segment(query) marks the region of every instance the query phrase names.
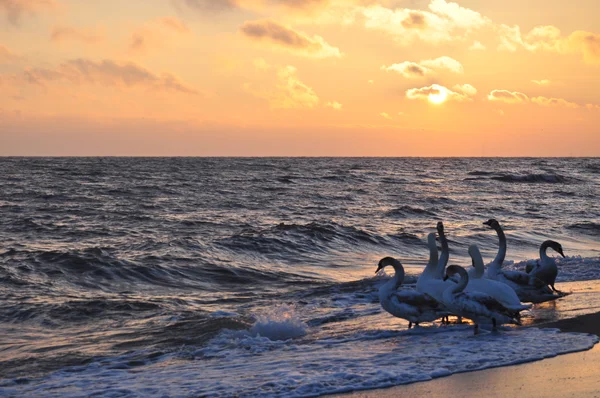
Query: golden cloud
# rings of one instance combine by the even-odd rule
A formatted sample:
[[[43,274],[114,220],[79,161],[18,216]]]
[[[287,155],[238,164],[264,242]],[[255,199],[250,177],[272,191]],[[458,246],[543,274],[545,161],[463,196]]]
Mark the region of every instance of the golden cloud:
[[[542,106],[561,107],[575,109],[580,108],[580,105],[576,103],[570,102],[564,99],[560,98],[549,98],[541,96],[530,98],[532,102]]]
[[[476,94],[477,90],[472,86],[468,84],[462,85],[458,85],[454,87],[456,91],[451,90],[443,86],[437,84],[433,84],[430,86],[410,89],[406,91],[406,97],[409,99],[417,99],[426,100],[430,99],[430,96],[437,96],[444,93],[446,101],[459,101],[457,102],[473,101],[470,97]]]
[[[247,37],[253,40],[270,43],[278,48],[285,50],[293,54],[318,58],[335,57],[341,57],[341,53],[339,49],[330,45],[321,37],[316,35],[311,37],[304,33],[270,20],[259,20],[257,21],[247,21],[241,26],[240,31]]]
[[[493,90],[488,96],[488,100],[493,101],[498,101],[513,104],[525,103],[529,102],[528,96],[522,93],[518,92],[513,92],[505,90]]]
[[[415,78],[428,76],[444,70],[459,74],[465,72],[461,63],[447,56],[443,56],[435,59],[423,60],[418,63],[407,61],[397,64],[393,64],[389,66],[381,66],[382,70],[398,72],[407,78]]]

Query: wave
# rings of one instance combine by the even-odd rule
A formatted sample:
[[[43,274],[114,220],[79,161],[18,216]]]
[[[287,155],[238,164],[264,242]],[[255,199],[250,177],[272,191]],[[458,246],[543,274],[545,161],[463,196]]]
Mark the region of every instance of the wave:
[[[600,236],[600,223],[593,222],[583,222],[571,224],[566,226],[567,229],[575,230],[583,233],[587,235]]]
[[[529,362],[567,353],[589,349],[598,341],[598,337],[590,334],[562,333],[555,329],[526,328],[515,330],[504,328],[499,335],[473,338],[471,328],[467,326],[458,326],[450,328],[421,328],[409,331],[375,330],[325,338],[311,338],[309,334],[301,339],[274,340],[246,331],[220,333],[201,349],[190,348],[177,352],[149,357],[136,352],[97,361],[38,379],[21,382],[9,380],[0,383],[0,395],[7,396],[42,395],[49,397],[68,397],[86,395],[208,396],[223,397],[233,396],[280,397],[312,396],[386,387],[427,380],[458,373]]]
[[[399,208],[393,209],[386,212],[385,215],[389,217],[395,217],[420,216],[425,216],[434,217],[437,215],[433,212],[422,208],[405,205]]]
[[[574,178],[568,179],[558,174],[501,174],[494,176],[490,177],[491,179],[504,182],[515,183],[546,183],[550,184],[559,183],[567,183]]]

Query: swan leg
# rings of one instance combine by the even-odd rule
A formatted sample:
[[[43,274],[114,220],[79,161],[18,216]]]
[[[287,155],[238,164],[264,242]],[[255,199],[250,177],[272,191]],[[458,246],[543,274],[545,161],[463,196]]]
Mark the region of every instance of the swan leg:
[[[412,327],[412,323],[413,322],[409,321],[408,329],[411,329]]]
[[[480,325],[476,324],[474,326],[474,335],[478,335],[479,333],[479,326]]]
[[[497,329],[497,325],[496,320],[495,318],[492,318],[493,330],[494,331],[498,330]]]
[[[554,284],[553,284],[551,285],[550,285],[553,291],[558,294],[564,294],[561,291],[557,290],[554,286]]]
[[[461,324],[463,323],[462,320],[462,316],[458,316],[457,319],[457,324]]]
[[[415,322],[415,326],[419,326],[419,322]]]

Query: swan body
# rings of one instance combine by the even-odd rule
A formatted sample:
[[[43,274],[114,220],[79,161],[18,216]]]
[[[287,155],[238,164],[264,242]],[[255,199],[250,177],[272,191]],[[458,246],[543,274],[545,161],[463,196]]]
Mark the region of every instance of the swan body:
[[[499,249],[497,254],[493,261],[488,266],[486,276],[488,279],[497,281],[507,285],[513,289],[521,302],[539,303],[554,300],[562,296],[553,294],[549,288],[533,280],[531,275],[525,272],[517,271],[502,270],[502,265],[506,255],[507,247],[506,238],[502,228],[496,219],[490,219],[483,223],[496,231],[499,239]],[[469,276],[474,276],[471,272]]]
[[[396,317],[404,319],[409,321],[409,330],[414,322],[417,326],[420,322],[430,322],[449,315],[444,306],[430,296],[416,291],[407,290],[397,291],[404,279],[404,269],[400,261],[390,257],[386,257],[379,261],[377,272],[389,265],[393,266],[395,273],[394,277],[379,289],[379,297],[382,308],[389,313]]]
[[[457,273],[460,277],[459,283],[447,288],[443,295],[443,303],[451,313],[471,319],[475,324],[474,333],[477,335],[480,323],[492,323],[494,328],[498,325],[510,323],[515,324],[520,324],[513,311],[505,307],[497,300],[493,297],[485,293],[476,291],[468,292],[464,291],[469,282],[469,277],[467,272],[463,267],[452,265],[447,268],[445,279]]]
[[[565,256],[563,252],[562,247],[559,243],[551,240],[545,240],[540,247],[540,262],[529,272],[530,278],[529,284],[534,286],[540,283],[546,286],[550,286],[554,292],[559,293],[554,286],[558,271],[555,259],[548,256],[546,252],[548,248],[552,248],[564,258]]]
[[[478,292],[485,293],[499,301],[503,306],[512,311],[518,312],[532,307],[529,305],[522,305],[518,296],[514,289],[507,284],[494,280],[483,278],[484,272],[484,268],[483,259],[477,245],[470,245],[468,252],[472,259],[474,267],[474,272],[468,272],[469,280],[464,292]]]
[[[428,246],[430,250],[430,258],[424,270],[417,280],[416,289],[419,292],[427,294],[435,299],[436,301],[441,302],[445,290],[450,286],[455,285],[455,283],[451,281],[445,281],[439,276],[437,268],[438,266],[438,253],[435,235],[433,232],[428,235]]]

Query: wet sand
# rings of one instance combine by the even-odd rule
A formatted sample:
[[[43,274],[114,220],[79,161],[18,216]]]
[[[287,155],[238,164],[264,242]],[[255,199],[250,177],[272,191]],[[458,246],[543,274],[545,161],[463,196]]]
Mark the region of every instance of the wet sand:
[[[416,383],[389,388],[355,392],[341,395],[345,397],[366,397],[370,398],[381,397],[427,397],[431,398],[464,397],[510,397],[514,396],[529,397],[560,398],[571,397],[600,397],[600,344],[596,344],[591,350],[559,356],[535,362],[453,375],[425,382]],[[535,326],[557,328],[564,332],[592,333],[600,336],[600,313],[595,313]]]

